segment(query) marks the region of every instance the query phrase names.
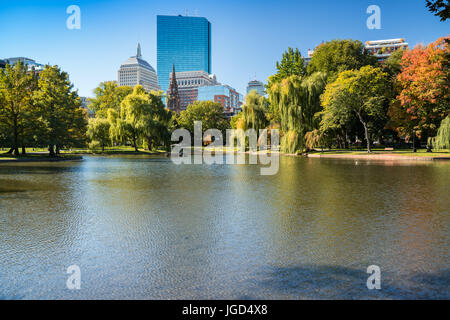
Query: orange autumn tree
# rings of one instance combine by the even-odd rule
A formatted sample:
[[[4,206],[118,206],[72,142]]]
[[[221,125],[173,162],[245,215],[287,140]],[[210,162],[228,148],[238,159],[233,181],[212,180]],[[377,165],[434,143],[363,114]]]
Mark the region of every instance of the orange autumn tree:
[[[405,52],[402,58],[402,71],[397,77],[397,82],[399,93],[397,101],[392,104],[389,113],[397,130],[401,135],[414,139],[416,136],[420,138],[433,137],[442,120],[449,114],[449,101],[450,97],[449,92],[449,68],[448,61],[450,52],[449,49],[449,36],[439,39],[426,47],[419,45],[415,49]],[[431,151],[431,146],[428,142],[426,150]]]

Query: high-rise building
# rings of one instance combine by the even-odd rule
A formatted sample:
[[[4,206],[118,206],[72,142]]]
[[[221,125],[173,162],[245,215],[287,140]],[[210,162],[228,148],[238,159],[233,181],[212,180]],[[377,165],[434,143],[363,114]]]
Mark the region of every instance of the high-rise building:
[[[5,60],[1,60],[0,58],[0,69],[4,69],[6,66],[6,61]]]
[[[404,39],[400,38],[398,39],[381,40],[373,41],[367,41],[365,47],[369,52],[377,57],[380,62],[384,61],[394,52],[399,49],[407,50],[409,48],[409,44]]]
[[[179,113],[181,112],[180,103],[180,96],[179,96],[177,80],[175,70],[175,65],[173,65],[173,70],[171,75],[171,79],[167,93],[167,107],[172,111]]]
[[[23,62],[27,66],[29,71],[33,70],[34,71],[39,73],[45,69],[45,65],[38,63],[34,60],[29,58],[23,57],[13,57],[11,58],[7,58],[3,60],[4,64],[14,65],[19,61]],[[0,64],[2,64],[1,61]]]
[[[86,97],[81,97],[83,96],[79,97],[81,102],[81,107],[86,110],[87,114],[88,114],[89,118],[91,118],[95,117],[95,114],[93,110],[89,108],[91,101]]]
[[[251,92],[252,91],[256,91],[259,95],[263,96],[266,94],[264,85],[262,82],[255,80],[248,82],[247,90],[247,94]]]
[[[207,19],[202,17],[174,16],[157,15],[157,68],[159,83],[162,90],[167,91],[169,85],[170,73],[174,64],[178,72],[191,71],[204,71],[211,75],[211,24]]]
[[[305,66],[309,66],[308,65],[311,61],[312,57],[314,53],[314,50],[308,49],[308,53],[307,54],[308,56],[304,58]]]
[[[198,88],[202,86],[208,86],[217,85],[218,83],[215,75],[211,75],[204,71],[186,71],[184,72],[176,72],[176,78],[178,87],[178,91],[180,99],[180,106],[181,110],[185,110],[187,106],[192,104],[197,101],[198,93]],[[173,74],[170,75],[170,81],[172,81]]]
[[[238,113],[241,109],[243,98],[243,96],[233,88],[227,85],[216,85],[212,86],[203,86],[198,88],[198,94],[197,101],[212,101],[220,103],[224,107],[226,115],[231,116]]]
[[[141,49],[140,44],[138,44],[136,56],[132,56],[122,64],[118,72],[118,80],[119,86],[129,86],[133,87],[137,85],[142,85],[145,90],[149,92],[152,90],[157,91],[161,90],[158,84],[158,78],[156,73],[152,66],[146,61],[142,57]]]

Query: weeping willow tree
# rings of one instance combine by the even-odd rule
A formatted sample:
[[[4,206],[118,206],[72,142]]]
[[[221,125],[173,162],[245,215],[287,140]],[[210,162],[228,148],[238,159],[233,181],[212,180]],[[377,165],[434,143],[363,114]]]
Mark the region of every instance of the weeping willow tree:
[[[242,117],[244,120],[246,129],[250,128],[255,129],[257,133],[262,129],[266,128],[269,124],[266,116],[266,110],[267,112],[265,97],[260,95],[255,91],[251,91],[246,97],[246,101],[242,111]]]
[[[446,149],[450,149],[450,116],[447,116],[442,122],[440,127],[438,130],[437,135],[433,140],[433,144],[435,149],[441,150]]]
[[[304,99],[303,103],[304,107],[305,119],[306,130],[310,131],[314,130],[318,128],[320,124],[320,119],[316,114],[322,110],[321,102],[320,98],[324,91],[327,83],[327,77],[325,73],[320,72],[316,72],[310,76],[305,79],[302,83],[304,94]]]
[[[320,96],[326,85],[326,75],[322,73],[317,72],[308,77],[293,75],[285,78],[278,82],[273,83],[268,89],[270,103],[274,106],[278,106],[280,121],[280,127],[283,135],[281,139],[281,152],[294,153],[301,151],[305,148],[305,136],[306,132],[314,130],[318,127],[318,120],[315,114],[321,110]]]

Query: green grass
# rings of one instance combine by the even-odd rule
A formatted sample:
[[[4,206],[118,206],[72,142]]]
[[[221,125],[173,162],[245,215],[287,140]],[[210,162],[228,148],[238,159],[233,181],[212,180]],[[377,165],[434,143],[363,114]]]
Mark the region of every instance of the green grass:
[[[106,147],[104,151],[100,149],[93,150],[87,149],[78,149],[66,150],[62,150],[61,153],[74,154],[101,154],[105,155],[124,154],[139,154],[143,155],[148,154],[148,155],[161,154],[166,152],[166,151],[158,149],[159,150],[152,150],[152,151],[141,149],[139,148],[137,153],[133,147],[120,146],[118,147]]]
[[[96,150],[92,150],[85,148],[77,148],[66,150],[61,150],[58,157],[69,157],[75,155],[116,155],[125,154],[148,155],[162,154],[166,152],[163,150],[154,150],[150,151],[142,149],[140,149],[137,153],[133,147],[120,146],[118,147],[106,147],[103,153],[100,149]],[[32,159],[43,158],[48,157],[48,148],[26,148],[26,154],[24,155],[21,154],[17,156],[5,153],[10,149],[0,148],[0,160],[28,159]],[[22,152],[21,148],[19,151]]]
[[[371,154],[377,155],[378,154],[386,154],[403,156],[420,157],[450,157],[450,153],[449,150],[443,150],[433,151],[432,153],[428,153],[425,149],[418,149],[416,153],[412,152],[410,149],[400,150],[387,151],[383,149],[373,149]],[[320,151],[310,152],[314,154],[333,155],[366,155],[368,154],[366,150],[325,150],[322,152]]]

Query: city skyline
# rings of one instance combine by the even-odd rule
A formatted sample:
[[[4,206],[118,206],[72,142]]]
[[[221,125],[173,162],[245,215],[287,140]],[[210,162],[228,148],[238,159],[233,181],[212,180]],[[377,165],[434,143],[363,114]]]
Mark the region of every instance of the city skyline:
[[[255,79],[266,82],[268,76],[274,72],[276,63],[281,57],[280,53],[289,47],[298,47],[303,56],[307,56],[307,50],[312,49],[323,41],[348,38],[363,41],[397,38],[405,38],[412,48],[419,43],[427,44],[448,33],[445,24],[428,12],[422,0],[408,1],[408,7],[402,2],[390,3],[384,0],[377,3],[381,8],[382,20],[382,30],[369,30],[366,26],[368,1],[343,1],[338,4],[328,1],[317,4],[282,1],[275,7],[267,2],[250,1],[243,4],[233,1],[213,4],[195,1],[188,5],[192,16],[197,8],[197,15],[204,17],[212,23],[212,72],[220,77],[221,82],[229,84],[240,92],[244,92],[249,81]],[[65,23],[68,16],[64,10],[72,3],[43,1],[38,5],[30,1],[21,1],[5,4],[0,16],[0,30],[4,31],[0,45],[0,58],[23,56],[33,59],[39,63],[57,65],[70,74],[71,80],[81,96],[92,97],[94,88],[102,81],[117,80],[117,71],[123,61],[134,54],[138,41],[145,49],[145,59],[153,66],[157,66],[156,45],[156,16],[185,14],[186,4],[176,0],[168,4],[156,1],[150,4],[142,1],[130,1],[128,12],[121,12],[122,1],[85,1],[74,2],[81,8],[81,30],[67,30]],[[327,7],[326,13],[322,9],[323,5]]]

